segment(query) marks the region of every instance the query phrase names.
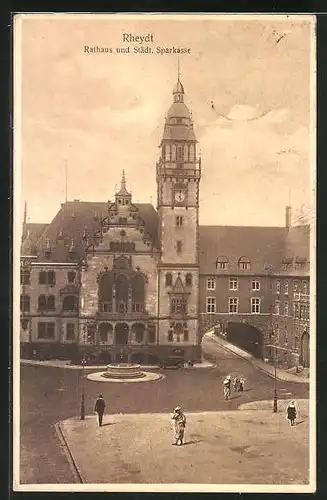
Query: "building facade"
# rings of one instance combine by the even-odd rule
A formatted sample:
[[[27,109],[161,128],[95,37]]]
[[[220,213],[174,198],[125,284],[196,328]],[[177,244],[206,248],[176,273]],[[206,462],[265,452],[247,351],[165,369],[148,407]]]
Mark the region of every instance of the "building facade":
[[[156,166],[157,206],[134,203],[123,172],[119,191],[115,193],[114,201],[102,202],[73,201],[64,203],[50,224],[27,224],[25,215],[21,251],[21,330],[20,335],[22,356],[40,355],[43,351],[47,356],[73,358],[86,353],[100,353],[105,361],[132,361],[152,363],[171,355],[178,354],[194,361],[201,360],[201,337],[210,327],[259,356],[271,358],[278,346],[280,363],[309,364],[309,234],[307,226],[291,227],[290,206],[286,210],[286,227],[199,226],[199,189],[201,178],[201,166],[192,118],[186,105],[183,85],[179,77],[173,92],[173,102],[168,111]]]

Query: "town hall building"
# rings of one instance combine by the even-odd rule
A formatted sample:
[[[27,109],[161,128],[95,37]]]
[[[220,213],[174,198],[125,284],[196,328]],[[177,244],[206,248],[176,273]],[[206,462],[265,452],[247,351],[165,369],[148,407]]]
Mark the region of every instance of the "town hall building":
[[[210,328],[260,357],[270,359],[278,353],[279,361],[288,365],[309,365],[309,226],[291,226],[291,209],[287,206],[285,227],[199,226],[199,190],[202,168],[192,118],[186,105],[184,88],[179,77],[173,92],[173,101],[168,111],[156,166],[157,206],[147,203],[135,203],[126,186],[125,172],[121,177],[120,189],[115,193],[114,200],[105,202],[67,201],[49,224],[27,223],[25,210],[21,251],[21,353],[22,357],[43,356],[72,359],[85,354],[101,355],[104,362],[133,361],[152,364],[173,355],[183,356],[185,360],[201,361],[201,335]]]

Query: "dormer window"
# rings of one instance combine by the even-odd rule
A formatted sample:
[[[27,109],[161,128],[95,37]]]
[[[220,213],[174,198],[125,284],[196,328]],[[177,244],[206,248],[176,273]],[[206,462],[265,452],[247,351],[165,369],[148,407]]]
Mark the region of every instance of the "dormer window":
[[[238,262],[238,266],[240,270],[250,270],[251,268],[251,262],[249,258],[244,256],[240,258]]]
[[[223,270],[227,269],[228,265],[228,259],[224,256],[219,256],[216,261],[216,269]]]

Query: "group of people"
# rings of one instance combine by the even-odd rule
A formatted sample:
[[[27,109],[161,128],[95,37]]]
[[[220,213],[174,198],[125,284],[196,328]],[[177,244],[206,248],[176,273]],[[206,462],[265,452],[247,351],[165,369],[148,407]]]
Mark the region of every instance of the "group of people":
[[[173,420],[174,428],[174,440],[173,445],[180,446],[184,444],[184,437],[186,425],[186,417],[182,410],[181,406],[177,406],[174,410],[173,414],[171,418]],[[105,401],[101,393],[97,398],[95,404],[94,410],[98,415],[98,422],[99,426],[102,426],[103,416],[106,405]],[[290,422],[291,427],[295,424],[295,420],[297,416],[297,412],[296,407],[294,401],[291,401],[287,408],[287,418]],[[242,391],[244,387],[244,380],[241,376],[240,380],[236,377],[233,382],[234,389]],[[231,378],[229,375],[224,381],[229,379],[229,394],[230,392]],[[227,394],[226,398],[230,397]],[[228,384],[225,385],[228,387]],[[225,392],[225,386],[224,389]]]
[[[226,376],[223,382],[223,391],[225,400],[229,399],[231,393],[232,379],[231,375],[227,375],[229,376]],[[244,390],[245,378],[236,376],[233,381],[233,387],[235,392],[243,392]]]

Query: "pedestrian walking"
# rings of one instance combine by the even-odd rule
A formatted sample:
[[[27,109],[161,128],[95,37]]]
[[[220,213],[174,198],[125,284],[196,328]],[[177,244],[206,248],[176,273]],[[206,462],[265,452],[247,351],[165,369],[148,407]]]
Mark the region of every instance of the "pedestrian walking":
[[[224,396],[225,400],[228,400],[230,396],[231,384],[231,376],[229,375],[224,379],[223,384],[223,388]]]
[[[239,392],[243,392],[244,390],[245,379],[242,376],[239,380]]]
[[[186,418],[180,406],[177,406],[174,410],[174,412],[171,418],[173,419],[174,423],[175,436],[175,440],[174,445],[183,445],[184,435],[186,424]]]
[[[287,418],[290,422],[291,427],[292,426],[294,425],[297,414],[297,413],[294,401],[291,401],[287,408]]]
[[[103,426],[102,425],[103,416],[106,405],[105,401],[102,395],[100,394],[97,398],[95,404],[94,410],[98,415],[98,422],[99,426]]]
[[[237,375],[234,379],[233,383],[233,387],[235,392],[239,391],[239,386],[240,380]]]

